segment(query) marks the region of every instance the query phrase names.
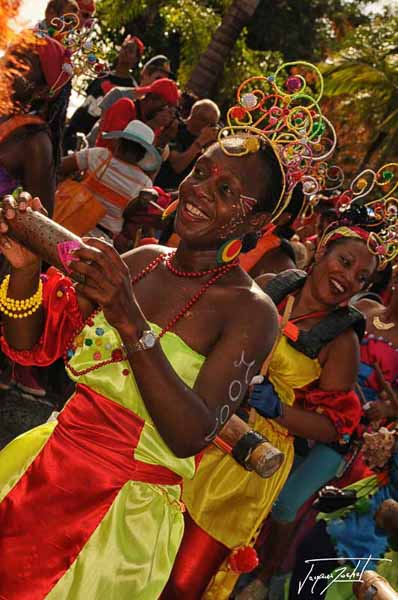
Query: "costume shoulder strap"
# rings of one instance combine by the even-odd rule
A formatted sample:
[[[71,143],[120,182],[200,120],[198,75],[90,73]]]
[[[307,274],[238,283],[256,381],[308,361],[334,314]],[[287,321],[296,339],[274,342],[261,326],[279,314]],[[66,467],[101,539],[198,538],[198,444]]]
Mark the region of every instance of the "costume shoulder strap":
[[[307,276],[305,272],[301,270],[291,269],[292,270],[287,270],[275,276],[266,286],[264,290],[271,298],[276,305],[278,305],[290,294],[294,292],[303,286]]]
[[[352,327],[358,336],[359,340],[361,340],[365,332],[366,321],[362,313],[353,307],[348,306],[336,309],[325,317],[309,331],[305,331],[301,330],[296,341],[289,339],[288,341],[290,345],[310,358],[315,359],[319,354],[321,349],[342,333]]]
[[[37,116],[31,115],[16,115],[6,120],[0,124],[0,144],[4,141],[15,131],[20,128],[31,125],[44,125],[45,121],[41,118]]]

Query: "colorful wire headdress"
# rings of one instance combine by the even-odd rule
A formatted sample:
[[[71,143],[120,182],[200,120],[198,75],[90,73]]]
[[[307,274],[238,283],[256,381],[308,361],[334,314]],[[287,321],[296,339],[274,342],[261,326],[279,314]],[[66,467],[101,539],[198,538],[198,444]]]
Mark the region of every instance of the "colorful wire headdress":
[[[398,256],[398,200],[397,196],[398,182],[398,163],[389,163],[376,170],[366,169],[353,180],[349,188],[340,194],[337,204],[339,218],[338,223],[331,224],[324,234],[320,245],[325,245],[330,241],[339,237],[360,237],[366,241],[369,251],[379,259],[379,268],[382,269]]]
[[[320,191],[325,172],[325,162],[335,149],[336,143],[336,132],[329,120],[322,114],[319,103],[323,94],[323,79],[319,70],[312,64],[305,62],[288,62],[278,68],[274,75],[252,77],[242,83],[237,92],[237,104],[229,109],[227,115],[227,126],[219,133],[219,143],[226,154],[233,156],[240,156],[256,152],[261,148],[261,138],[271,145],[280,164],[283,178],[283,189],[273,213],[273,221],[277,218],[289,204],[291,193],[295,186],[301,182],[305,196],[309,198]],[[232,136],[244,137],[243,149],[235,150],[227,141]]]
[[[66,85],[73,77],[77,78],[82,75],[99,77],[105,76],[110,72],[107,64],[103,61],[103,57],[98,46],[94,41],[94,20],[90,27],[80,31],[80,21],[78,16],[73,13],[69,13],[62,16],[52,19],[50,27],[45,26],[41,24],[36,28],[35,32],[38,38],[52,37],[62,44],[65,48],[65,61],[62,67],[62,71],[50,91],[50,96],[56,95],[60,89]]]

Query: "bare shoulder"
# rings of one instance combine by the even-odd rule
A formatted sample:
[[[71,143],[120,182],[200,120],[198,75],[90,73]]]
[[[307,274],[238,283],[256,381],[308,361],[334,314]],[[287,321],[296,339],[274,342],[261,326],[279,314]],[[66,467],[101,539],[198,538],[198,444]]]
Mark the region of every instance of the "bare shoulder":
[[[155,244],[149,244],[135,249],[125,253],[122,257],[133,276],[135,274],[147,266],[158,257],[163,254],[171,254],[175,249]]]
[[[321,353],[320,358],[321,363],[325,363],[330,361],[334,361],[338,364],[349,364],[353,361],[357,361],[359,354],[359,340],[357,335],[353,329],[349,328],[338,336],[327,345]]]
[[[270,281],[276,277],[276,274],[272,273],[265,273],[267,274],[263,274],[256,278],[255,283],[263,290],[264,290]]]
[[[239,327],[245,327],[246,331],[251,331],[253,335],[261,334],[263,337],[265,330],[275,336],[278,328],[278,315],[276,307],[268,295],[263,292],[263,291],[253,279],[247,276],[247,285],[237,286],[231,288],[229,305],[230,307],[229,316],[233,323],[234,328]]]
[[[365,298],[359,300],[353,304],[354,307],[365,315],[372,314],[379,311],[383,309],[383,305],[375,300]]]

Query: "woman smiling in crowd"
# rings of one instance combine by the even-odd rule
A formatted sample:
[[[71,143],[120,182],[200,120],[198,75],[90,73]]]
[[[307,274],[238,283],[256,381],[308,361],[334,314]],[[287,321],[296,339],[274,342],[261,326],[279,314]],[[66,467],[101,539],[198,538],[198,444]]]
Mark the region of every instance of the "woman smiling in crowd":
[[[195,471],[195,456],[209,444],[246,394],[248,375],[254,375],[271,349],[277,330],[277,316],[271,302],[234,261],[220,265],[220,256],[226,256],[237,239],[261,228],[280,207],[283,197],[283,176],[273,149],[262,140],[242,157],[227,156],[216,143],[199,160],[191,175],[181,184],[176,229],[182,240],[176,253],[158,246],[144,247],[120,258],[111,246],[100,240],[86,239],[87,248],[75,251],[72,267],[85,281],[77,286],[54,269],[40,280],[40,260],[7,237],[7,222],[27,204],[23,197],[17,209],[9,199],[0,225],[2,250],[12,266],[11,277],[3,283],[1,299],[9,308],[5,321],[3,351],[20,364],[46,366],[64,354],[68,373],[77,383],[76,391],[55,423],[45,424],[14,440],[0,455],[0,508],[1,538],[0,595],[17,598],[107,598],[152,600],[158,596],[167,580],[184,530],[179,498],[181,478],[191,479]],[[29,298],[29,311],[18,320],[9,315],[20,310],[16,300]],[[232,150],[245,150],[247,139],[234,137],[227,143]],[[240,397],[231,399],[227,392],[232,381],[240,382]],[[159,292],[167,301],[159,302]]]

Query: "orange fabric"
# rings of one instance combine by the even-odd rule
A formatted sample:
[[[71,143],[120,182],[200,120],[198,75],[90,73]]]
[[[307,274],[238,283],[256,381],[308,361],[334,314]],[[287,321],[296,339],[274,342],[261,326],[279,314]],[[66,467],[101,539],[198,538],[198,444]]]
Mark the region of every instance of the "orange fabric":
[[[178,248],[180,242],[180,238],[177,233],[173,233],[170,237],[166,245],[169,247],[174,248]]]
[[[45,327],[41,338],[34,348],[24,351],[18,351],[11,348],[2,334],[0,342],[2,350],[12,361],[25,366],[35,365],[43,367],[48,366],[63,355],[73,336],[83,328],[83,317],[78,304],[76,292],[71,280],[52,266],[43,278],[43,307],[45,315]],[[53,335],[57,331],[59,335]]]
[[[53,220],[79,236],[83,236],[96,226],[99,221],[106,215],[106,208],[96,199],[88,188],[87,183],[87,179],[81,182],[71,179],[67,179],[59,184],[56,193]]]
[[[37,116],[27,115],[17,115],[12,117],[6,121],[0,124],[0,143],[6,140],[13,132],[22,127],[30,125],[44,125],[45,121],[41,118]]]
[[[297,341],[300,331],[298,327],[293,323],[289,321],[284,328],[283,333],[285,336],[293,341]],[[278,318],[281,322],[282,318],[282,317]]]
[[[129,199],[121,194],[118,193],[102,182],[95,176],[90,176],[83,180],[85,187],[93,193],[97,194],[104,197],[108,201],[119,208],[124,209],[127,205],[129,203]]]
[[[260,239],[259,239],[255,248],[247,253],[240,256],[240,265],[245,271],[249,273],[263,257],[267,253],[271,250],[279,247],[281,243],[280,238],[274,234],[275,226],[272,226],[266,230]]]

